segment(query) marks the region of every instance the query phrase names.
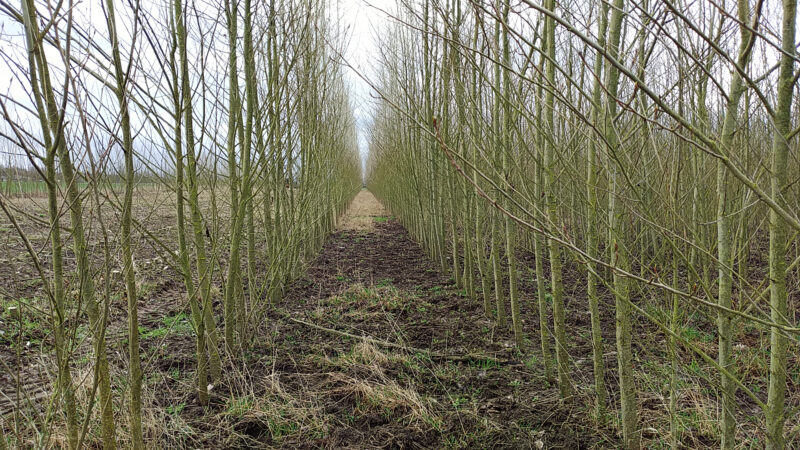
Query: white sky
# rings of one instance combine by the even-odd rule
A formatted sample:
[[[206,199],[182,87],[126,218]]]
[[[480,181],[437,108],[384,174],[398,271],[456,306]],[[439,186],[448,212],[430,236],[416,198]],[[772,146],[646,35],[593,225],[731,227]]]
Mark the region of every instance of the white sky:
[[[340,9],[343,26],[349,27],[348,32],[350,38],[348,45],[346,57],[349,63],[357,71],[369,79],[374,80],[377,70],[379,53],[377,36],[391,20],[383,11],[393,12],[397,0],[334,0]],[[368,132],[371,125],[372,110],[375,93],[366,81],[351,70],[346,71],[353,98],[354,113],[358,128],[359,140],[359,147],[363,163],[367,157],[368,139]]]
[[[359,148],[363,161],[366,157],[374,93],[369,86],[355,71],[373,80],[377,69],[378,42],[377,35],[390,20],[382,10],[391,11],[395,9],[397,0],[330,0],[332,16],[340,18],[341,29],[349,36],[345,58],[354,70],[344,69],[350,89],[359,138]],[[13,42],[22,45],[22,28],[3,14],[0,18],[0,43],[7,52],[18,53],[17,57],[23,55],[24,50],[20,48],[13,50],[8,46]],[[13,79],[12,70],[6,65],[6,61],[0,61],[0,90],[11,97],[20,99],[27,97],[24,87]],[[78,1],[81,11],[79,20],[92,22],[100,31],[105,28],[103,11],[97,0]],[[120,32],[124,34],[128,29],[122,24]],[[58,55],[53,55],[52,60],[58,62]],[[128,6],[120,4],[121,12]],[[225,37],[223,32],[218,38]]]

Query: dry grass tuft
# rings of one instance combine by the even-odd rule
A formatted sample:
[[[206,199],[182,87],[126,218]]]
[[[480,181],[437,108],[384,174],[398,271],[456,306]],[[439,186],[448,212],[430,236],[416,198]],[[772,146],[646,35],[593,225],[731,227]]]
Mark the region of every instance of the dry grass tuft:
[[[353,353],[354,359],[362,364],[379,367],[383,367],[390,361],[386,354],[381,351],[372,343],[366,341],[362,341],[354,346]]]
[[[263,380],[264,392],[252,392],[246,395],[232,396],[227,399],[224,411],[218,414],[220,425],[225,434],[224,441],[232,448],[258,444],[262,445],[266,442],[287,445],[307,439],[324,437],[329,431],[329,421],[321,407],[316,404],[312,395],[298,395],[283,388],[278,374],[273,373]]]
[[[401,386],[394,380],[387,377],[382,373],[376,373],[374,377],[366,377],[352,376],[343,372],[332,372],[326,382],[331,387],[325,394],[346,403],[353,403],[353,416],[364,416],[377,415],[398,420],[408,426],[419,428],[427,428],[436,426],[440,421],[434,413],[434,403],[422,396],[413,388]]]

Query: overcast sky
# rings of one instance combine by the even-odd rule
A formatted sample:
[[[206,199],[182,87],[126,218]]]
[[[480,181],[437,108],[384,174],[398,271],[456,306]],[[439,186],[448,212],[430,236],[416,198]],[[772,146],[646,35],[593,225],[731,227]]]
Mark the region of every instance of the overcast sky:
[[[378,44],[377,34],[383,29],[390,20],[384,11],[392,11],[397,0],[338,0],[342,19],[349,28],[351,38],[348,43],[347,56],[348,62],[356,70],[369,79],[374,79],[377,70]],[[367,146],[367,132],[370,125],[374,93],[367,82],[350,69],[347,74],[353,97],[354,113],[358,126],[360,151],[362,156],[362,161],[366,158]]]
[[[370,124],[374,93],[369,86],[355,71],[370,79],[374,79],[378,63],[377,34],[390,22],[385,11],[393,11],[397,0],[331,0],[332,15],[339,18],[341,26],[349,37],[345,58],[347,63],[353,66],[353,70],[346,69],[345,73],[349,84],[359,136],[359,147],[363,160],[367,155],[367,134]],[[20,26],[5,15],[0,15],[0,42],[6,52],[15,53],[18,58],[24,56],[24,49],[18,47],[12,50],[9,45],[22,43]],[[28,96],[22,84],[14,78],[6,60],[0,60],[0,88],[3,93],[13,98],[22,99]],[[78,3],[80,10],[78,20],[87,20],[100,30],[105,30],[104,16],[98,0],[89,0]],[[126,24],[121,24],[120,32],[124,34],[127,30]],[[53,54],[51,60],[57,63],[60,55]],[[120,4],[120,13],[128,6]]]

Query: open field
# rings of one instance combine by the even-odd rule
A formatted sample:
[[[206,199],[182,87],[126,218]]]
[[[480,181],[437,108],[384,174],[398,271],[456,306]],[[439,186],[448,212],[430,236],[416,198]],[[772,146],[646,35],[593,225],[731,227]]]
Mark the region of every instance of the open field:
[[[12,178],[0,180],[0,193],[8,197],[35,197],[41,199],[47,197],[47,185],[44,181],[38,180],[16,180]],[[156,182],[152,182],[146,183],[138,182],[137,185],[140,189],[154,190],[165,189],[165,187]],[[116,183],[106,183],[106,189],[111,189],[112,185],[114,190],[121,193],[124,189],[124,182],[118,182]],[[81,190],[85,190],[89,184],[88,182],[79,182],[75,185]],[[61,188],[63,189],[67,186],[62,183]]]

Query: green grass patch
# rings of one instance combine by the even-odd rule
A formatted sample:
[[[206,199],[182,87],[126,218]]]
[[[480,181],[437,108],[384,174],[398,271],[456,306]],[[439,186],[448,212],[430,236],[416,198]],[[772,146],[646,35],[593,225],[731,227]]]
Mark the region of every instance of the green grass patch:
[[[231,415],[237,417],[242,417],[253,408],[253,399],[247,396],[236,398],[231,398],[227,400],[226,405],[226,412]]]
[[[186,406],[186,405],[185,401],[180,403],[166,406],[165,410],[167,414],[172,415],[178,415],[184,410]]]
[[[141,326],[139,328],[140,338],[145,339],[159,338],[171,334],[188,334],[192,332],[192,325],[190,319],[185,313],[181,312],[173,316],[168,316],[161,319],[163,326],[151,329]]]

